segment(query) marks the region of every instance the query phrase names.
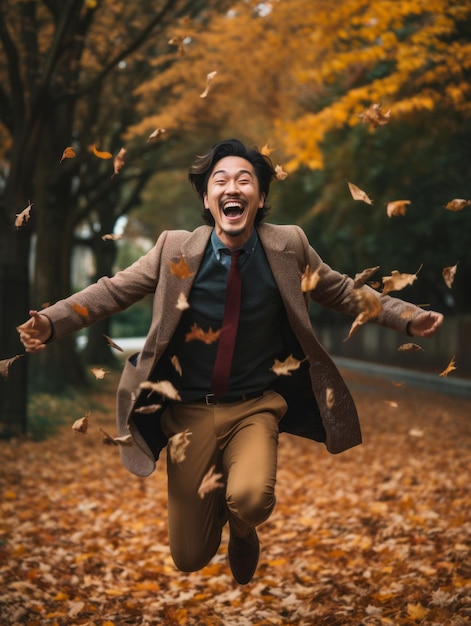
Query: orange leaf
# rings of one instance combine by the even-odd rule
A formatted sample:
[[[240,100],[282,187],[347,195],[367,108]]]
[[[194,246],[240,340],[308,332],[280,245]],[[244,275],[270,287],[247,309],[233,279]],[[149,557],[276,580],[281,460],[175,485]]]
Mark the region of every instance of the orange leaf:
[[[386,113],[382,113],[381,109],[382,103],[373,104],[362,112],[358,116],[364,123],[374,128],[385,125],[389,122],[391,112],[389,109]]]
[[[448,288],[451,288],[454,281],[455,274],[457,269],[457,263],[453,266],[445,267],[442,271],[442,275],[446,284]]]
[[[74,158],[76,157],[76,153],[74,149],[73,148],[69,146],[64,149],[60,162],[62,163],[62,161],[66,159]]]
[[[99,151],[96,146],[97,145],[92,145],[91,150],[95,156],[96,156],[101,159],[107,160],[113,158],[113,156],[110,152],[104,151]]]
[[[170,261],[168,262],[169,266],[170,272],[181,279],[184,279],[193,275],[193,272],[190,272],[189,268],[183,256],[176,262]]]
[[[445,209],[449,210],[450,211],[454,211],[454,212],[463,210],[466,206],[471,206],[471,200],[459,199],[454,199],[450,201],[445,205]]]
[[[199,340],[208,345],[218,340],[220,333],[220,329],[214,332],[211,326],[206,332],[195,323],[191,327],[190,332],[188,332],[185,337],[185,341],[188,342],[192,340]]]
[[[82,317],[88,317],[88,311],[87,307],[81,305],[77,303],[73,303],[72,308],[73,306],[74,311]]]
[[[307,265],[301,277],[301,290],[304,292],[308,292],[313,290],[317,286],[319,279],[319,268],[315,270],[311,271],[309,265]]]
[[[398,200],[396,201],[392,201],[387,204],[387,213],[388,217],[396,216],[401,215],[406,215],[406,206],[412,202],[409,200]]]
[[[457,369],[455,365],[455,356],[453,356],[450,362],[446,368],[446,369],[442,371],[439,375],[439,376],[443,377],[447,377],[448,374],[453,371]]]
[[[283,362],[275,358],[274,364],[271,369],[275,374],[280,375],[286,375],[290,376],[292,371],[297,370],[300,366],[306,359],[299,360],[292,356],[294,355],[289,355]]]

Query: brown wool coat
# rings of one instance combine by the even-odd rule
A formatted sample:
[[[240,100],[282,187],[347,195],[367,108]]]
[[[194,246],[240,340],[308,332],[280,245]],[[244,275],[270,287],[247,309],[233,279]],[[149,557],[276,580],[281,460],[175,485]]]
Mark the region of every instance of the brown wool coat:
[[[104,277],[84,290],[43,310],[53,324],[53,340],[58,339],[128,307],[150,293],[155,293],[151,326],[142,351],[126,361],[117,392],[117,426],[120,437],[131,433],[134,445],[120,448],[123,463],[131,473],[145,477],[153,472],[161,449],[167,444],[160,427],[160,414],[134,413],[135,406],[155,401],[155,394],[147,401],[148,391],[140,391],[140,384],[149,378],[164,379],[166,373],[159,370],[159,362],[180,320],[181,312],[176,306],[180,294],[188,295],[200,264],[212,230],[210,226],[202,226],[193,231],[167,231],[162,233],[152,250],[112,278]],[[317,340],[313,331],[308,311],[309,298],[329,308],[355,316],[359,313],[352,291],[353,281],[348,277],[333,270],[321,260],[299,227],[262,224],[258,228],[258,233],[286,310],[286,337],[292,344],[293,355],[308,357],[304,366],[290,376],[280,376],[276,390],[284,395],[288,405],[288,412],[281,422],[280,430],[324,442],[330,453],[338,453],[362,442],[357,413],[351,394],[331,358]],[[407,321],[418,315],[422,310],[397,298],[382,296],[382,310],[375,322],[406,334]],[[320,279],[312,293],[302,293],[301,276],[308,264],[311,271],[319,269]],[[188,277],[179,277],[169,270],[169,261],[177,262],[182,256],[189,270]],[[88,318],[78,315],[72,304],[87,306]]]

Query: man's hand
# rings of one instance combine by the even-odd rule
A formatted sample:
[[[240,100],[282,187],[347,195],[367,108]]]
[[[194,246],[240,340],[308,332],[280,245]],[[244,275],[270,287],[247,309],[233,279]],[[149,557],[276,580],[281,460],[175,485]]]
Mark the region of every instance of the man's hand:
[[[410,321],[408,328],[409,333],[414,336],[430,338],[437,333],[443,322],[444,316],[440,313],[433,311],[424,312]]]
[[[46,347],[45,343],[51,336],[52,330],[50,321],[48,317],[32,309],[29,313],[31,316],[29,320],[17,327],[20,340],[28,353],[35,353],[41,351]]]

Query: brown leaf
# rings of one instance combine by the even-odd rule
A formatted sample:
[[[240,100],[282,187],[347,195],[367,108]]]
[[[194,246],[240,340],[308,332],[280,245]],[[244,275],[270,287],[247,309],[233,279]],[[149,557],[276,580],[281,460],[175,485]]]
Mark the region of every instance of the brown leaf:
[[[210,90],[212,83],[214,79],[217,74],[217,71],[213,71],[207,74],[206,83],[206,87],[204,91],[200,94],[200,98],[206,98]]]
[[[389,110],[385,113],[381,112],[382,102],[377,104],[373,104],[357,116],[362,120],[362,122],[370,126],[375,129],[380,126],[386,125],[390,119],[391,111]]]
[[[103,436],[102,442],[107,445],[113,445],[118,446],[131,447],[134,445],[132,435],[127,435],[120,437],[113,437],[103,429],[100,426],[100,431],[102,432]]]
[[[90,412],[87,412],[83,417],[75,421],[73,425],[72,424],[72,428],[76,433],[86,434],[88,429]]]
[[[410,352],[423,351],[425,350],[419,345],[414,343],[407,342],[409,343],[406,343],[402,344],[398,347],[398,351]]]
[[[122,147],[114,158],[113,162],[114,168],[113,176],[119,174],[122,168],[125,164],[125,156],[127,152],[126,148]]]
[[[469,206],[471,206],[471,200],[459,199],[454,199],[450,201],[445,205],[445,209],[456,212],[460,211]]]
[[[367,322],[376,318],[381,311],[382,307],[381,301],[379,297],[375,292],[368,289],[355,289],[352,293],[360,308],[360,311],[352,324],[348,334],[344,341],[347,341],[354,333],[361,326]]]
[[[23,226],[29,221],[30,217],[30,212],[32,208],[32,203],[30,203],[21,213],[17,214],[16,213],[15,226],[18,229]]]
[[[361,272],[356,274],[354,278],[353,284],[353,288],[355,289],[359,288],[368,282],[369,279],[376,273],[380,266],[376,266],[374,267],[366,269]]]
[[[25,355],[15,355],[14,357],[0,361],[0,374],[4,379],[8,379],[9,369],[13,363]]]
[[[309,265],[307,265],[301,277],[301,290],[304,292],[308,292],[313,290],[317,285],[320,277],[319,274],[319,268],[315,270],[311,271]]]
[[[185,41],[185,37],[184,37],[180,35],[174,35],[176,36],[172,36],[168,41],[168,44],[171,45],[176,46],[178,50],[179,56],[184,56],[186,52],[184,41]]]
[[[335,400],[334,389],[329,387],[326,390],[326,405],[328,409],[332,409],[335,404]]]
[[[175,355],[173,355],[170,359],[173,366],[177,373],[181,376],[182,376],[182,370],[181,365],[177,356]]]
[[[123,352],[123,349],[110,338],[112,337],[110,337],[105,334],[103,334],[109,346],[121,352]]]
[[[91,367],[91,371],[94,375],[97,380],[100,380],[104,378],[107,373],[109,373],[109,371],[106,371],[102,368],[97,368],[93,367],[92,369]]]
[[[191,327],[190,331],[185,336],[185,341],[188,342],[192,340],[199,340],[208,345],[218,340],[220,335],[220,329],[214,332],[211,326],[206,332],[195,323]]]
[[[442,371],[439,375],[439,376],[443,377],[447,377],[448,374],[457,369],[455,365],[455,356],[453,356],[450,362],[446,368],[446,369]]]
[[[174,400],[181,401],[181,398],[178,392],[170,381],[163,380],[163,381],[154,382],[152,381],[145,381],[140,384],[141,389],[149,389],[153,392],[158,393],[162,396]]]
[[[168,451],[171,462],[176,463],[180,463],[184,461],[186,457],[186,449],[190,442],[189,437],[193,434],[187,429],[182,432],[176,434],[170,437],[168,441]]]
[[[406,207],[412,202],[409,200],[399,200],[395,201],[387,203],[387,213],[388,217],[397,216],[406,214]]]
[[[158,137],[166,132],[166,130],[162,128],[157,128],[149,135],[148,140],[149,141],[154,140],[152,139],[157,139]]]
[[[225,486],[224,483],[219,481],[224,475],[220,473],[215,473],[215,465],[213,465],[204,476],[200,485],[198,489],[198,494],[201,499],[204,499],[205,495],[218,488],[222,488]]]
[[[357,186],[347,180],[347,183],[350,190],[352,196],[354,200],[359,200],[371,205],[373,204],[373,202],[365,192]]]
[[[109,152],[105,151],[99,151],[94,143],[90,148],[93,154],[99,158],[105,160],[112,159],[113,155]]]
[[[69,146],[64,149],[60,162],[61,164],[62,162],[62,161],[66,159],[74,158],[76,157],[76,153],[74,149]]]
[[[421,268],[421,266],[415,274],[411,274],[401,273],[396,270],[391,271],[391,276],[386,276],[382,278],[383,286],[382,294],[384,295],[392,291],[397,291],[401,290],[407,286],[413,284],[417,278],[417,275]]]
[[[265,144],[260,151],[262,155],[266,156],[270,156],[270,154],[276,149],[270,148],[269,148],[268,144]]]
[[[453,266],[445,267],[442,271],[442,275],[445,282],[448,288],[451,288],[454,281],[458,263]]]
[[[144,405],[135,409],[134,412],[140,414],[151,414],[156,412],[163,407],[162,406],[161,404],[151,404],[149,405]]]
[[[184,279],[193,275],[193,272],[190,272],[189,267],[185,260],[183,256],[181,256],[178,261],[174,262],[175,261],[168,261],[169,268],[171,273],[181,279]]]
[[[288,176],[288,172],[284,171],[281,165],[277,164],[275,167],[275,169],[276,179],[281,181],[285,180]]]
[[[101,237],[102,240],[105,241],[112,240],[114,241],[119,240],[122,238],[122,234],[118,234],[110,233],[111,234],[106,234]]]
[[[306,361],[306,358],[299,360],[293,357],[293,355],[289,355],[283,362],[275,358],[274,365],[270,369],[277,375],[291,375],[291,371],[297,370],[304,361]]]

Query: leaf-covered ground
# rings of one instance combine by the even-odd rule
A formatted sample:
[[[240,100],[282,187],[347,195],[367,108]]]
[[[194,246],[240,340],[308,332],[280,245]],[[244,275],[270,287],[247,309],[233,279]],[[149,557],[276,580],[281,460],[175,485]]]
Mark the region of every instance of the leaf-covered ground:
[[[1,442],[0,621],[2,625],[174,625],[246,626],[293,625],[461,625],[471,623],[470,493],[471,401],[415,389],[349,372],[345,374],[360,408],[365,444],[340,455],[330,456],[321,445],[284,435],[281,439],[276,509],[270,520],[260,528],[262,551],[259,568],[252,583],[241,588],[231,578],[226,557],[227,533],[218,554],[203,571],[187,575],[176,570],[169,555],[167,537],[165,460],[161,459],[155,474],[145,480],[130,475],[121,465],[116,447],[103,445],[100,427],[114,434],[113,393],[116,380],[110,375],[100,382],[102,392],[96,395],[104,410],[92,410],[88,434],[77,434],[69,426],[45,442]],[[79,416],[70,416],[70,425]]]

